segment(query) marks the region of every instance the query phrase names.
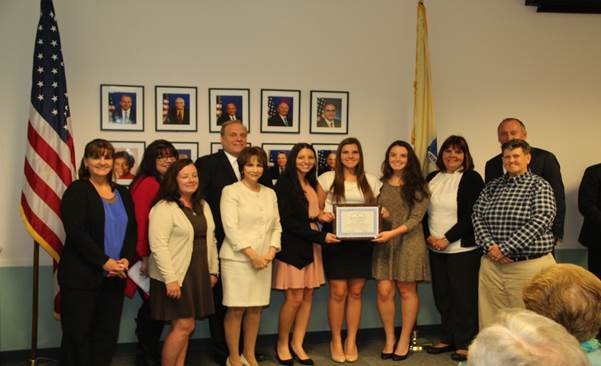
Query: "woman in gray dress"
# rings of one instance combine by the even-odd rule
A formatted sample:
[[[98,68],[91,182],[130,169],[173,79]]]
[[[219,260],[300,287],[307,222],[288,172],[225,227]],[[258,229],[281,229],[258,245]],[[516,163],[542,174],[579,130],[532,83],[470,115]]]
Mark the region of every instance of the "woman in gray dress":
[[[382,206],[385,220],[384,230],[373,240],[381,245],[375,245],[373,256],[372,274],[377,281],[377,305],[386,335],[386,342],[381,354],[382,359],[404,360],[409,356],[410,335],[415,324],[419,307],[419,300],[417,292],[417,281],[430,281],[430,272],[425,241],[421,222],[428,206],[429,196],[427,185],[422,175],[420,164],[411,146],[406,142],[397,140],[388,147],[382,167],[382,185],[378,202]],[[401,301],[402,329],[398,342],[395,347],[394,319],[395,315],[395,300],[396,288],[400,293]]]

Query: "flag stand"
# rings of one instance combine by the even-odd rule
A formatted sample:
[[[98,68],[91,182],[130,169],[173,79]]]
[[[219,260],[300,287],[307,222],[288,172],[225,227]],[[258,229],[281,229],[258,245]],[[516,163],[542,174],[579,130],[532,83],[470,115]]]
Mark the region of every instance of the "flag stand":
[[[35,240],[34,242],[33,275],[32,311],[31,345],[30,357],[26,364],[30,366],[36,366],[52,362],[53,360],[45,358],[38,358],[37,353],[38,318],[39,289],[39,245]]]

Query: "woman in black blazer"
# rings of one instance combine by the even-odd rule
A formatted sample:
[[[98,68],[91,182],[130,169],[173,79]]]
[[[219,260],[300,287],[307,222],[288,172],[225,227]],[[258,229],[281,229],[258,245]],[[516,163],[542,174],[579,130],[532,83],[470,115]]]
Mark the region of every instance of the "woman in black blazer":
[[[107,140],[97,139],[87,143],[79,171],[79,178],[68,187],[62,198],[61,211],[66,237],[58,271],[58,280],[61,290],[61,326],[63,331],[61,346],[61,365],[94,366],[109,366],[117,343],[128,266],[134,254],[137,234],[133,202],[127,189],[111,182],[114,148]]]
[[[431,193],[430,205],[424,219],[424,227],[427,243],[430,249],[430,262],[432,274],[432,285],[435,303],[441,315],[441,335],[439,343],[426,348],[426,352],[436,354],[456,350],[450,358],[459,361],[467,359],[467,349],[471,341],[478,331],[478,279],[481,251],[476,247],[471,217],[472,208],[484,185],[482,178],[474,169],[473,161],[466,141],[463,137],[452,135],[444,141],[438,153],[437,164],[439,170],[428,175],[426,179]]]
[[[316,155],[312,146],[305,143],[298,143],[290,151],[285,169],[279,179],[275,188],[282,228],[281,250],[276,256],[272,288],[286,291],[285,301],[280,310],[279,318],[278,337],[275,351],[278,362],[284,365],[292,365],[294,357],[303,365],[314,365],[312,361],[303,349],[303,341],[310,318],[313,289],[325,284],[325,279],[320,246],[314,243],[334,243],[338,242],[334,234],[320,232],[316,224],[321,214],[321,218],[325,218],[319,208],[317,191],[320,189],[316,179]],[[292,341],[288,338],[294,323]]]

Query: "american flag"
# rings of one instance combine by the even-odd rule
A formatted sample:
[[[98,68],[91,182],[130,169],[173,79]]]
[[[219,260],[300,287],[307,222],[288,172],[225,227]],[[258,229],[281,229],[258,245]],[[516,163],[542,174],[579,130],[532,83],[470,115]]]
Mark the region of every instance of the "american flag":
[[[322,118],[327,100],[326,98],[317,98],[317,116],[316,114],[317,119],[318,119]]]
[[[170,106],[169,103],[169,95],[167,94],[163,94],[163,101],[162,118],[163,122],[165,122],[167,121],[167,117]]]
[[[65,237],[60,211],[61,197],[68,186],[75,178],[75,166],[74,149],[63,59],[58,29],[52,0],[41,0],[41,11],[34,48],[30,114],[27,126],[27,140],[24,170],[25,179],[22,190],[20,210],[26,229],[37,243],[44,248],[53,259],[55,266],[59,260]],[[58,293],[55,295],[55,310],[58,310]]]

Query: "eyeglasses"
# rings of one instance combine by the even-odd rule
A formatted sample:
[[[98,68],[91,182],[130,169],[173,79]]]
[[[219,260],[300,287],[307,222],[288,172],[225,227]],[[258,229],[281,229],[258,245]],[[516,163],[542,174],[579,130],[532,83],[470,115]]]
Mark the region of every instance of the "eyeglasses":
[[[177,160],[175,156],[170,155],[168,156],[160,156],[156,158],[156,162],[157,161],[162,163],[171,161],[175,161]]]

